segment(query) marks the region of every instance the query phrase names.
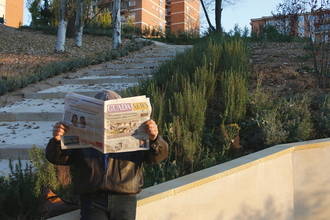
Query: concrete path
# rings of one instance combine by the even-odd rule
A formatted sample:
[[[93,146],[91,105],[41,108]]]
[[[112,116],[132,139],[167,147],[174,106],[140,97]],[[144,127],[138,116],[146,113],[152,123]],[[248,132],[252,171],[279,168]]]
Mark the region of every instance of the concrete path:
[[[0,161],[2,158],[1,167],[9,159],[28,159],[28,150],[34,145],[43,149],[52,135],[52,127],[57,121],[61,120],[64,108],[64,97],[66,93],[73,92],[93,96],[96,92],[106,89],[118,91],[128,88],[137,84],[139,80],[151,77],[153,72],[157,70],[158,66],[168,60],[172,59],[178,53],[182,52],[192,46],[171,45],[155,42],[153,45],[146,47],[139,51],[132,53],[128,56],[109,62],[84,68],[75,72],[67,73],[58,76],[33,85],[20,91],[7,96],[9,100],[16,96],[15,101],[7,104],[0,108]]]

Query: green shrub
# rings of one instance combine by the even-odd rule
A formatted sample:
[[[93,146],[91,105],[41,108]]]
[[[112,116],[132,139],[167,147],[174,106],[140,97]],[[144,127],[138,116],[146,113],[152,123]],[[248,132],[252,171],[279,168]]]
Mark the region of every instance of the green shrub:
[[[288,137],[287,142],[294,142],[306,140],[312,138],[314,130],[311,116],[310,105],[311,103],[310,96],[306,95],[299,95],[288,99],[282,99],[279,104],[280,114],[280,119],[285,129],[288,133]]]
[[[200,36],[198,32],[193,30],[194,31],[181,32],[175,33],[169,32],[171,31],[166,31],[165,35],[161,34],[156,35],[159,36],[161,37],[153,39],[155,40],[166,43],[180,45],[192,45],[197,43],[201,40]]]
[[[287,139],[288,135],[281,122],[279,109],[276,98],[275,98],[265,90],[262,87],[262,76],[259,75],[257,79],[257,86],[255,90],[251,92],[248,100],[247,111],[246,116],[241,124],[241,133],[240,131],[241,142],[244,148],[252,150],[258,150],[281,143],[284,143]]]
[[[1,191],[0,196],[0,218],[3,219],[13,220],[16,219],[24,219],[29,220],[40,219],[42,215],[42,210],[43,198],[35,193],[34,188],[35,190],[36,177],[31,168],[33,167],[26,165],[24,169],[20,160],[14,167],[11,160],[9,164],[10,168],[10,173],[8,177],[0,177],[0,187]]]
[[[171,147],[169,159],[161,165],[145,167],[146,173],[146,182],[150,185],[195,171],[228,158],[221,152],[225,147],[223,142],[219,141],[221,120],[220,116],[226,115],[226,123],[238,123],[244,115],[247,95],[246,82],[248,74],[246,45],[241,40],[228,37],[224,38],[220,35],[213,35],[199,42],[191,49],[160,66],[154,74],[153,79],[141,82],[138,86],[129,89],[122,94],[128,96],[145,94],[150,97],[153,104],[153,117],[157,122],[161,131]],[[226,134],[231,137],[238,134],[225,123]],[[239,67],[234,65],[241,61]],[[230,139],[224,143],[230,143]],[[156,175],[156,177],[147,175]]]
[[[326,95],[319,97],[315,97],[318,102],[315,107],[316,107],[317,112],[316,110],[313,117],[314,118],[313,120],[315,125],[316,135],[317,138],[326,138],[330,136],[330,95]]]

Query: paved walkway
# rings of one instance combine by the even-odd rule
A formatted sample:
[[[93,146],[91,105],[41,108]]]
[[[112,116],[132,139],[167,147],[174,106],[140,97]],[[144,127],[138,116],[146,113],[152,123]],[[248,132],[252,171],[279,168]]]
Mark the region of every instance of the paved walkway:
[[[125,57],[109,62],[97,65],[87,67],[76,72],[67,73],[53,78],[21,90],[18,94],[24,97],[17,100],[0,108],[0,159],[28,159],[28,150],[34,145],[44,148],[48,141],[52,135],[52,127],[57,121],[61,120],[64,109],[64,95],[69,92],[74,92],[91,96],[104,89],[119,91],[137,84],[140,79],[146,78],[150,77],[160,64],[167,60],[173,59],[176,54],[192,46],[169,45],[156,42],[154,45],[146,47]]]

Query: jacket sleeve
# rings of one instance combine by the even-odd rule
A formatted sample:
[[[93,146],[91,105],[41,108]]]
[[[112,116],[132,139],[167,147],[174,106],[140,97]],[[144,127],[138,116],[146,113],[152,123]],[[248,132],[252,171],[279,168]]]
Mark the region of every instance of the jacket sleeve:
[[[151,141],[150,146],[150,150],[146,152],[145,162],[147,163],[154,164],[159,163],[164,160],[167,159],[168,155],[168,145],[166,141],[160,136],[158,136],[155,141]]]
[[[56,165],[70,165],[71,163],[70,151],[68,150],[62,150],[61,147],[61,142],[56,140],[53,137],[49,142],[46,148],[46,157],[48,161]]]

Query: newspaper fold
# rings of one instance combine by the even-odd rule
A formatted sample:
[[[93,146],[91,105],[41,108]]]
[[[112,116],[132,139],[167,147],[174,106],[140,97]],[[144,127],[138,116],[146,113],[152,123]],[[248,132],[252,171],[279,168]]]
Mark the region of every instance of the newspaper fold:
[[[65,110],[63,118],[63,122],[69,128],[65,136],[62,137],[61,146],[62,149],[68,149],[87,148],[92,147],[104,153],[126,152],[130,151],[145,150],[149,149],[149,139],[144,127],[143,123],[150,119],[152,109],[150,104],[150,100],[145,96],[140,96],[104,101],[90,97],[72,93],[68,93],[65,98]]]

